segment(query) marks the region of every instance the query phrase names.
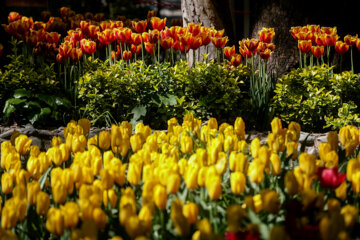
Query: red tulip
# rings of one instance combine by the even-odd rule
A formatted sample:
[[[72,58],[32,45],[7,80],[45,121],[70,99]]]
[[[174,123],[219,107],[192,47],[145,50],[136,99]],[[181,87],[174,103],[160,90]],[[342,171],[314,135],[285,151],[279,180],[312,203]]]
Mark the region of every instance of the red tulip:
[[[237,53],[234,53],[231,57],[231,64],[235,67],[239,66],[241,64],[242,60],[241,55]]]
[[[131,40],[132,44],[137,45],[141,44],[141,34],[136,33],[132,33],[131,36]]]
[[[247,48],[244,42],[245,41],[239,41],[240,46],[239,49],[241,55],[245,58],[250,58],[255,54]]]
[[[207,46],[211,41],[210,37],[208,33],[200,33],[198,36],[202,38],[202,44],[203,46]]]
[[[324,52],[324,46],[312,46],[311,49],[311,51],[314,57],[317,58],[321,58],[319,57],[323,56]]]
[[[211,41],[214,45],[215,47],[219,49],[224,47],[226,44],[228,40],[228,37],[213,37],[212,36]]]
[[[149,42],[152,43],[157,43],[160,37],[160,33],[159,30],[155,29],[156,30],[149,31]]]
[[[326,46],[334,46],[339,37],[337,34],[333,34],[329,35],[330,34],[326,35]]]
[[[201,24],[189,23],[188,26],[188,31],[194,36],[198,35],[200,32]]]
[[[228,46],[224,48],[224,54],[226,58],[231,59],[232,55],[235,54],[235,45],[234,45],[231,47]]]
[[[321,32],[329,35],[336,35],[337,33],[337,28],[335,27],[321,27]]]
[[[70,57],[73,62],[78,62],[81,58],[83,54],[82,50],[79,48],[72,48],[71,50]]]
[[[64,58],[59,52],[56,57],[56,61],[59,65],[60,64],[64,63]]]
[[[69,57],[72,49],[73,47],[72,43],[68,41],[66,41],[62,43],[59,48],[59,54],[65,59]]]
[[[197,48],[201,47],[202,43],[202,38],[197,36],[195,37],[193,37],[191,42],[190,43],[190,48],[194,50],[199,49]]]
[[[358,38],[358,35],[355,36],[347,35],[344,37],[344,41],[347,45],[351,46],[355,45]]]
[[[301,27],[297,26],[295,27],[291,27],[290,32],[293,37],[295,40],[300,40],[297,38],[297,34],[301,31]]]
[[[211,29],[210,33],[211,37],[215,37],[217,38],[221,37],[219,38],[223,37],[224,33],[224,29],[218,31],[218,30]]]
[[[337,168],[331,168],[319,167],[317,173],[320,183],[321,186],[325,188],[329,188],[333,189],[337,188],[340,184],[344,182],[346,178],[346,174],[340,173]]]
[[[142,33],[146,31],[147,23],[147,21],[145,20],[143,21],[132,21],[132,26],[134,30],[138,33]]]
[[[137,54],[135,55],[139,55],[141,51],[141,45],[137,45],[137,46],[133,44],[131,44],[131,52],[133,55]]]
[[[107,45],[111,43],[115,40],[115,37],[112,29],[106,29],[102,32],[98,32],[98,39],[102,44]]]
[[[98,34],[100,31],[100,27],[95,25],[89,25],[88,30],[89,37],[93,40],[97,40],[98,36]]]
[[[308,53],[311,49],[312,44],[311,40],[298,40],[298,46],[301,52],[304,53]]]
[[[130,60],[132,56],[132,55],[131,51],[123,51],[123,59],[126,61]]]
[[[68,34],[70,37],[70,41],[74,42],[75,43],[80,42],[83,37],[83,34],[80,28],[78,28],[74,30],[70,30],[69,29]]]
[[[18,20],[21,19],[21,15],[19,13],[15,12],[10,12],[8,16],[8,23],[10,23]]]
[[[184,53],[187,53],[189,51],[190,47],[189,45],[186,45],[181,42],[180,43],[180,51]]]
[[[326,40],[327,34],[316,34],[315,37],[315,43],[320,46],[327,46],[327,44]]]
[[[145,42],[145,50],[150,54],[154,54],[154,53],[156,49],[156,44],[153,44],[149,42]]]
[[[142,36],[143,43],[148,42],[149,42],[149,33],[147,32],[143,32],[145,33],[142,33],[141,37]]]
[[[161,46],[166,50],[171,48],[174,41],[171,37],[167,37],[165,38],[161,38],[160,41]]]
[[[103,21],[105,17],[104,13],[96,13],[94,16],[94,20],[98,22]]]
[[[152,27],[152,29],[157,29],[159,31],[163,30],[166,24],[166,20],[167,20],[166,18],[162,19],[161,19],[157,17],[151,17],[151,20],[150,20]]]
[[[80,44],[82,51],[86,53],[87,54],[91,54],[96,52],[96,42],[90,40],[84,39],[83,38],[80,42]]]
[[[160,32],[161,36],[161,38],[163,38],[170,37],[174,39],[176,34],[175,29],[176,31],[175,27],[171,27],[169,28],[165,27],[165,29]]]
[[[263,29],[259,31],[259,38],[261,42],[270,43],[275,35],[274,28],[263,28]]]
[[[357,49],[360,50],[360,39],[357,39],[356,44]]]
[[[345,43],[341,41],[337,41],[335,45],[335,50],[338,54],[342,55],[346,53],[349,49],[349,45],[348,45]]]
[[[131,35],[132,33],[131,29],[127,28],[123,28],[119,29],[117,28],[115,29],[114,30],[115,36],[118,42],[124,43],[126,43],[124,42],[129,43],[131,39]]]
[[[156,11],[154,10],[149,10],[147,14],[147,19],[151,19],[151,18],[156,16]]]
[[[175,40],[172,46],[175,51],[180,51],[180,43],[182,43],[178,40]]]
[[[3,54],[3,50],[4,48],[2,44],[0,42],[0,58]]]
[[[190,46],[191,42],[193,41],[193,37],[191,33],[187,32],[183,33],[185,34],[179,35],[179,39],[182,43],[183,44],[189,46]]]
[[[46,23],[39,21],[35,21],[34,23],[33,30],[41,30],[41,29],[45,30],[46,28]]]
[[[271,50],[267,48],[268,49],[266,49],[263,51],[259,51],[258,53],[262,59],[267,60],[270,58],[272,52]]]
[[[258,45],[259,45],[259,39],[254,39],[255,38],[251,39],[245,39],[243,40],[245,45],[249,51],[250,51],[254,54],[256,53]]]

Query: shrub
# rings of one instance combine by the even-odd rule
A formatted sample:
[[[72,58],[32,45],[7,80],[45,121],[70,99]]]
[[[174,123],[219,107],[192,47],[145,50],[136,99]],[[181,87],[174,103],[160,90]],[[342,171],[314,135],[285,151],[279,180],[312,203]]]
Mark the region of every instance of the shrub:
[[[339,74],[333,74],[330,67],[326,65],[295,69],[280,79],[276,86],[274,100],[273,104],[275,108],[275,114],[286,122],[295,121],[301,122],[305,130],[312,131],[322,131],[326,128],[338,129],[345,124],[354,124],[358,122],[358,116],[354,113],[358,107],[354,102],[360,102],[356,93],[360,90],[359,85],[354,84],[360,78],[356,75],[352,75],[347,72]]]
[[[92,63],[100,65],[97,69],[88,71],[80,80],[79,87],[79,97],[83,105],[84,117],[91,119],[93,123],[98,121],[99,125],[111,116],[118,121],[132,118],[132,123],[143,121],[155,128],[164,128],[164,121],[172,117],[180,118],[185,112],[190,111],[203,118],[216,117],[222,121],[228,120],[232,121],[243,112],[247,103],[245,92],[245,84],[248,74],[246,68],[239,67],[230,71],[226,65],[218,65],[214,63],[199,63],[193,68],[189,68],[186,62],[177,62],[175,66],[165,63],[150,65],[146,67],[142,66],[140,61],[129,64],[116,64],[109,67],[107,63]],[[108,116],[102,119],[98,116]]]

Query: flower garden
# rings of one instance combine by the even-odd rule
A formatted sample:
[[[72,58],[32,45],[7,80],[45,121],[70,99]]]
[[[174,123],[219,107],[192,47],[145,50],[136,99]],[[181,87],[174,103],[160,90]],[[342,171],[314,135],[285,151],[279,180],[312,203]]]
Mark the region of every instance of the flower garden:
[[[41,22],[12,11],[3,27],[11,37],[12,53],[8,55],[9,63],[0,70],[0,103],[3,110],[2,124],[30,124],[37,127],[65,125],[62,137],[53,137],[49,149],[41,149],[27,136],[15,131],[10,140],[1,142],[0,239],[272,239],[355,239],[360,237],[360,152],[359,107],[360,75],[354,73],[353,52],[360,48],[360,38],[348,35],[341,41],[336,28],[311,25],[288,29],[299,47],[299,67],[282,76],[275,76],[268,71],[268,62],[275,48],[273,41],[276,32],[271,28],[262,28],[257,39],[244,39],[236,46],[227,46],[228,40],[223,31],[194,24],[182,28],[175,20],[170,24],[150,10],[146,20],[132,20],[121,17],[116,20],[106,20],[103,14],[78,14],[63,6],[58,17],[51,16],[49,12],[43,12]],[[320,143],[317,155],[306,153],[304,144],[299,143],[300,133],[304,129],[308,131],[327,131],[327,142]],[[331,56],[338,54],[342,60],[350,53],[351,68],[348,72],[331,64]],[[250,141],[250,129],[264,131],[269,130],[265,144],[257,138]],[[196,52],[203,53],[203,61],[194,61],[189,67],[188,58],[196,59]],[[89,134],[92,126],[106,127],[97,134]],[[216,48],[216,59],[209,59],[211,45]],[[0,44],[0,57],[4,50]]]

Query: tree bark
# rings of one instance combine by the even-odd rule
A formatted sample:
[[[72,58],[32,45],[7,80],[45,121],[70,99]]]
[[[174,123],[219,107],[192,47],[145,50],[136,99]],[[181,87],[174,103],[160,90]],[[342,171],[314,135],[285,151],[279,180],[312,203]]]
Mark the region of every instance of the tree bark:
[[[230,6],[230,0],[181,0],[181,7],[182,11],[183,25],[186,26],[191,22],[196,23],[200,23],[206,27],[214,27],[218,30],[225,29],[225,33],[229,38],[229,40],[233,40],[234,34],[232,28],[232,22]],[[212,59],[216,57],[216,51],[215,47],[211,44],[209,44],[208,49],[209,59]],[[202,54],[205,53],[205,48],[201,46],[200,51],[196,50],[195,53],[195,61],[203,60]],[[190,50],[187,56],[188,61],[190,66],[194,63],[193,55],[193,50]]]

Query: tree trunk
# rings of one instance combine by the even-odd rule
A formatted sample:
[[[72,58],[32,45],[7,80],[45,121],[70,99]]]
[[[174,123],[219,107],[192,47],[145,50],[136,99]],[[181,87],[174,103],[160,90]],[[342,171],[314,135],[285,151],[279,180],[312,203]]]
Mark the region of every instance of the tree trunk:
[[[191,22],[196,23],[200,23],[206,27],[210,27],[214,26],[218,30],[225,29],[225,33],[229,38],[229,40],[233,40],[232,20],[231,15],[230,4],[230,0],[181,0],[181,7],[182,11],[183,25],[186,26]],[[215,47],[211,44],[209,44],[208,49],[209,59],[216,58],[216,51]],[[203,60],[202,55],[205,51],[205,47],[201,47],[199,52],[197,49],[195,52],[195,61]],[[193,50],[190,50],[187,56],[188,61],[190,66],[194,63],[193,55]]]

